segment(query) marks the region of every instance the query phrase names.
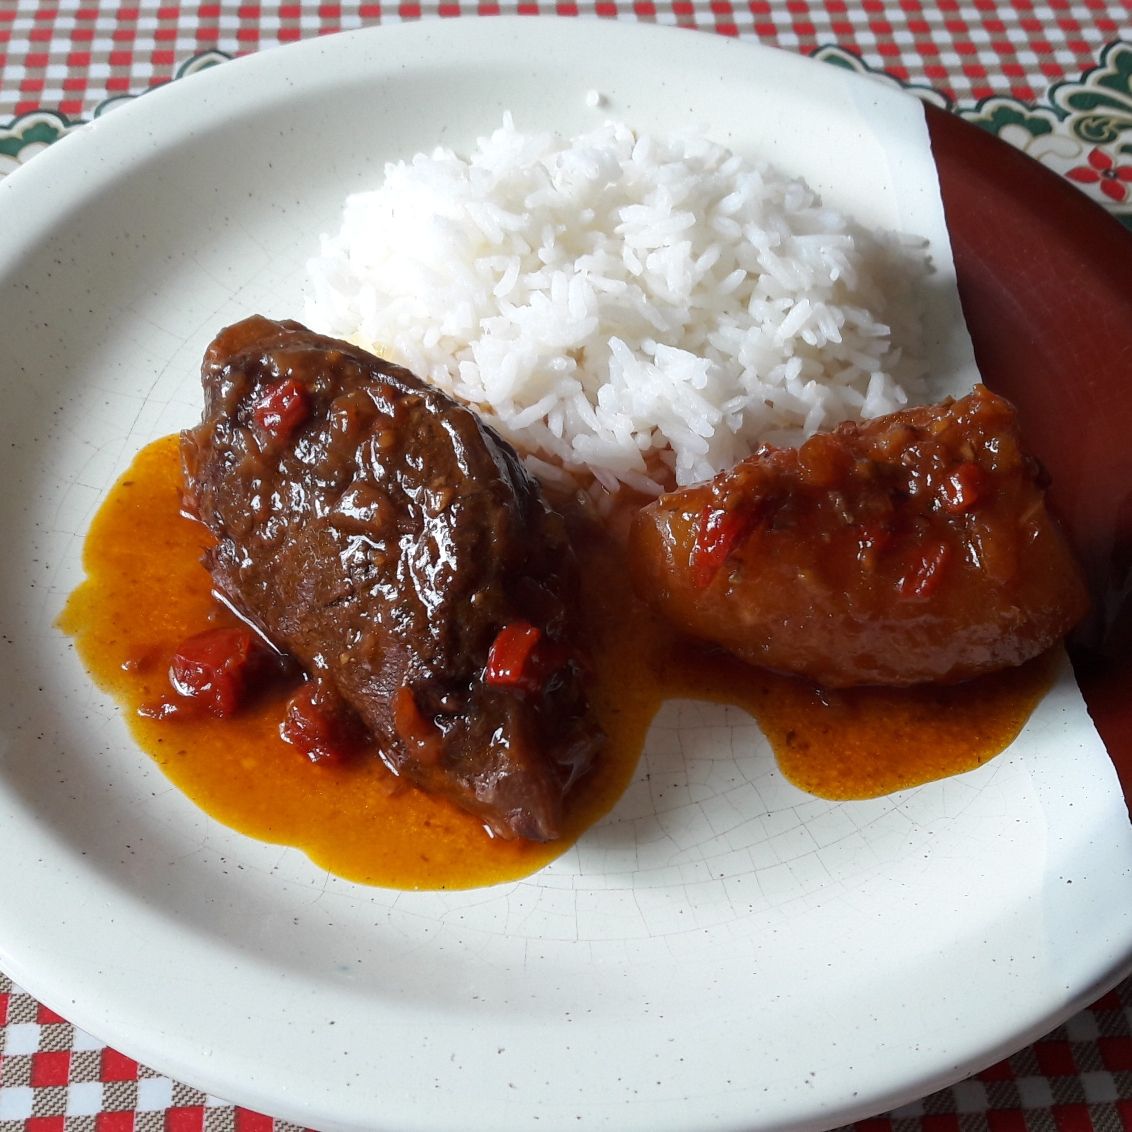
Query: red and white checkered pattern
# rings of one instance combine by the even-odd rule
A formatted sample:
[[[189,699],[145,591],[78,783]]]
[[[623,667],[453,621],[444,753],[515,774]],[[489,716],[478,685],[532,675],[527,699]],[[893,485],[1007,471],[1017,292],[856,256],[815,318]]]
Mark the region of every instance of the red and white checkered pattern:
[[[411,19],[520,13],[594,16],[685,25],[765,42],[809,54],[822,45],[835,43],[859,55],[869,67],[884,70],[903,81],[932,86],[965,103],[999,93],[1030,101],[1058,77],[1076,76],[1095,63],[1100,47],[1115,38],[1132,38],[1132,11],[1127,0],[961,0],[747,0],[746,4],[725,0],[403,0],[399,3],[271,3],[188,0],[183,3],[139,3],[134,0],[0,0],[0,119],[45,107],[73,117],[87,117],[102,100],[172,79],[178,65],[196,53],[214,49],[232,55],[335,31]]]
[[[164,1077],[113,1050],[54,1013],[0,975],[0,1132],[277,1132],[300,1132],[298,1127],[235,1107],[190,1087]]]
[[[0,1132],[302,1132],[298,1126],[238,1108],[149,1070],[74,1027],[0,976]],[[1131,979],[1043,1039],[972,1078],[883,1116],[857,1123],[855,1132],[1042,1132],[1110,1132],[1132,1128],[1132,983]]]
[[[835,44],[903,82],[934,88],[965,107],[994,94],[1032,102],[1057,80],[1078,77],[1096,64],[1102,46],[1116,39],[1132,40],[1132,4],[1127,0],[882,0],[556,0],[409,0],[387,3],[134,2],[125,0],[0,0],[0,128],[13,117],[43,110],[86,119],[106,100],[170,80],[189,59],[211,49],[233,56],[315,35],[408,19],[505,14],[581,15],[676,24],[752,39],[809,54]],[[137,1064],[57,1016],[0,975],[0,1132],[297,1132],[296,1126],[240,1109]],[[904,1108],[855,1126],[862,1132],[1109,1132],[1132,1128],[1132,985],[1130,980],[1042,1040],[975,1077]]]

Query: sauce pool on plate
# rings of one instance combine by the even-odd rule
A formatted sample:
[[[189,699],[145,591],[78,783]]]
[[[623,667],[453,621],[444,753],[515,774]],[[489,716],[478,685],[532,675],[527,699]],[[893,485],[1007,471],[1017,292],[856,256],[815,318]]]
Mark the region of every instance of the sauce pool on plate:
[[[140,712],[169,694],[168,664],[182,641],[205,628],[238,622],[212,595],[210,577],[199,561],[211,538],[201,525],[180,514],[182,488],[178,438],[170,435],[143,449],[109,494],[91,526],[83,553],[87,579],[73,592],[59,621],[98,685],[119,701],[135,739],[176,786],[216,820],[257,839],[298,847],[331,873],[362,883],[405,889],[469,888],[508,881],[533,873],[566,850],[614,805],[632,778],[653,716],[666,699],[681,697],[733,704],[751,713],[765,732],[784,775],[807,792],[840,801],[878,796],[975,768],[1010,744],[1051,682],[1055,661],[1048,655],[1017,668],[961,685],[907,689],[862,688],[832,692],[752,667],[670,631],[633,596],[617,544],[585,523],[575,523],[575,543],[582,565],[586,615],[596,635],[590,695],[608,742],[596,765],[569,795],[563,837],[547,844],[490,837],[476,818],[399,781],[376,757],[356,757],[342,764],[313,764],[278,735],[289,687],[271,687],[236,717],[220,720],[200,711],[157,720]]]

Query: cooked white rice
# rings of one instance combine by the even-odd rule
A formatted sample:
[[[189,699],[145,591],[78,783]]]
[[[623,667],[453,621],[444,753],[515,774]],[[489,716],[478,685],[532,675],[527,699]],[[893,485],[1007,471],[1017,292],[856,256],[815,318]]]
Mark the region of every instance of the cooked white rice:
[[[373,348],[475,406],[546,475],[555,465],[592,474],[610,490],[621,482],[654,494],[664,479],[686,484],[710,477],[766,441],[793,444],[817,429],[890,412],[918,396],[922,375],[914,294],[926,268],[920,242],[868,232],[820,202],[806,185],[696,135],[646,136],[615,122],[566,143],[552,134],[519,132],[509,117],[465,159],[444,148],[387,166],[381,187],[347,198],[341,232],[322,241],[321,254],[310,262],[307,320],[314,328]]]

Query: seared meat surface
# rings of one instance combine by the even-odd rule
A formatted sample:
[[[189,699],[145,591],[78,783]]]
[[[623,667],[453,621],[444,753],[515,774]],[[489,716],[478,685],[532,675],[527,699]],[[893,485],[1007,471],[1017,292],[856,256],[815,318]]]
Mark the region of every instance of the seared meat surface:
[[[710,483],[665,495],[636,516],[629,545],[638,591],[681,628],[758,665],[800,675],[830,687],[953,682],[1021,663],[1056,643],[1084,616],[1088,601],[1078,566],[1045,504],[1041,468],[1022,450],[1013,406],[981,386],[961,400],[906,410],[861,425],[846,423],[789,451],[766,447]]]
[[[298,324],[254,317],[223,330],[207,351],[202,370],[205,403],[202,423],[181,437],[188,505],[218,539],[206,562],[219,593],[281,650],[300,660],[312,682],[294,709],[355,715],[369,732],[381,757],[395,773],[475,814],[497,834],[543,840],[559,835],[563,795],[589,765],[601,740],[582,689],[584,650],[576,604],[576,566],[563,526],[511,449],[466,408],[404,371],[349,344],[316,335]]]

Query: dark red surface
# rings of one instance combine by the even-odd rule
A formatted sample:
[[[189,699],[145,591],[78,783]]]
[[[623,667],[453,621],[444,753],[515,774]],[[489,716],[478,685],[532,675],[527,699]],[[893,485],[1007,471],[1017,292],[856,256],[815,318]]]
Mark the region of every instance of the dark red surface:
[[[1095,604],[1093,615],[1071,642],[1071,655],[1088,708],[1118,770],[1127,800],[1132,804],[1132,234],[1072,186],[1020,152],[953,115],[928,106],[927,117],[952,244],[964,312],[985,382],[1017,404],[1026,438],[1052,475],[1051,496],[1085,567]]]

